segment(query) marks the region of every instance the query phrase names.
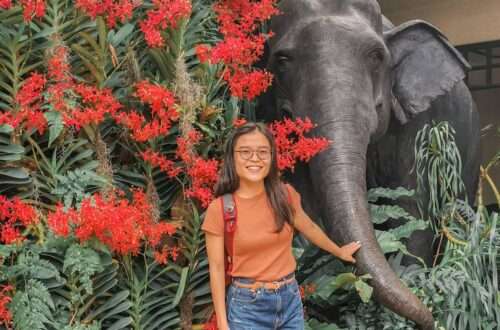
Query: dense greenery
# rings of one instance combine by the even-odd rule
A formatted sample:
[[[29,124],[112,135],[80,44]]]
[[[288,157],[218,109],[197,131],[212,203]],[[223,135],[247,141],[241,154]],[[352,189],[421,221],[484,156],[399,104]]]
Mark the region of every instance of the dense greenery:
[[[148,149],[173,158],[177,165],[187,167],[185,159],[175,158],[180,137],[185,139],[193,128],[203,135],[190,149],[190,153],[205,159],[220,157],[222,142],[237,118],[255,119],[255,102],[234,98],[221,77],[224,65],[200,63],[195,48],[202,43],[212,45],[221,40],[211,0],[193,0],[191,16],[162,32],[164,47],[149,48],[139,25],[153,3],[145,1],[130,19],[111,28],[102,16],[92,20],[68,0],[47,0],[44,17],[26,21],[20,6],[0,11],[0,107],[2,114],[22,115],[18,95],[32,73],[51,71],[49,60],[60,46],[68,48],[71,75],[76,82],[110,90],[114,98],[128,109],[137,109],[149,119],[153,116],[151,108],[139,101],[134,85],[146,79],[175,92],[179,117],[166,134],[143,141],[131,138],[130,129],[107,117],[98,123],[90,122],[78,127],[64,125],[63,117],[50,102],[44,102],[41,109],[49,127],[42,133],[35,128],[0,126],[0,194],[9,199],[17,197],[34,208],[40,221],[21,228],[23,240],[0,245],[0,296],[8,297],[13,329],[21,330],[50,329],[78,330],[107,329],[200,329],[212,312],[208,275],[208,265],[201,226],[203,211],[201,200],[186,197],[185,192],[193,188],[193,177],[186,171],[173,178],[140,155]],[[421,219],[431,217],[438,238],[447,237],[447,242],[441,262],[431,269],[418,265],[406,267],[400,265],[401,256],[408,253],[403,243],[412,231],[424,228],[429,222],[414,217],[398,206],[376,204],[379,199],[392,200],[415,193],[402,188],[394,190],[379,188],[369,191],[369,198],[374,224],[382,224],[390,219],[403,218],[407,223],[388,231],[376,231],[379,242],[394,268],[408,285],[432,310],[443,329],[492,329],[498,327],[500,312],[497,271],[500,260],[498,256],[498,215],[484,210],[480,194],[477,211],[458,199],[461,185],[456,175],[446,176],[461,166],[453,148],[452,130],[439,123],[436,129],[426,127],[416,147],[418,158],[416,169],[431,179],[421,184],[431,189],[429,212],[422,214]],[[358,275],[354,269],[322,253],[298,236],[293,244],[299,265],[297,276],[305,292],[305,303],[309,329],[411,329],[412,325],[372,301],[368,275]],[[133,196],[135,189],[144,190],[155,222],[172,224],[176,229],[174,234],[161,240],[165,246],[178,247],[178,256],[170,255],[166,264],[157,258],[158,251],[145,244],[138,253],[118,253],[94,237],[84,240],[74,235],[60,235],[50,228],[48,218],[59,206],[76,210],[96,192],[108,197],[118,190],[125,192],[125,199]],[[430,155],[444,145],[452,153],[441,159]],[[498,162],[498,157],[483,169],[481,184],[488,182],[488,169]],[[448,139],[446,143],[429,142],[425,136],[442,138],[443,131]],[[68,92],[64,97],[70,102],[80,103],[81,98]],[[42,98],[50,98],[49,91]],[[424,170],[430,164],[432,171]],[[2,291],[7,284],[11,289]]]

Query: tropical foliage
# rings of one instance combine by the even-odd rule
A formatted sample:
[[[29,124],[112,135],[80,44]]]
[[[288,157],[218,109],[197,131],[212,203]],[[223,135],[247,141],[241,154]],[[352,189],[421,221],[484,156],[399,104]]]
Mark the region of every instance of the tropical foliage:
[[[0,1],[0,110],[0,322],[3,327],[19,329],[187,329],[205,322],[211,313],[211,300],[208,283],[208,270],[201,225],[203,210],[212,199],[223,141],[232,127],[253,116],[254,98],[268,87],[272,75],[251,66],[261,56],[267,35],[258,31],[262,23],[277,12],[274,1],[157,0],[140,2],[125,0],[112,1],[22,0],[16,2]],[[273,123],[272,128],[278,140],[280,169],[292,169],[296,161],[306,161],[328,145],[327,139],[305,136],[315,126],[306,118]]]
[[[234,126],[255,118],[255,99],[273,81],[270,73],[252,66],[263,53],[266,38],[265,21],[277,13],[274,0],[155,0],[151,1],[111,0],[94,1],[84,0],[0,0],[0,328],[85,330],[98,329],[201,329],[212,312],[206,255],[201,227],[204,209],[213,198],[213,189],[225,137]],[[375,225],[395,218],[408,220],[400,227],[376,233],[382,247],[404,280],[432,309],[443,328],[467,329],[487,320],[492,329],[498,323],[497,238],[497,216],[482,209],[471,210],[466,203],[458,202],[460,183],[450,176],[445,186],[433,186],[440,175],[460,166],[454,154],[441,160],[430,151],[453,142],[451,128],[440,126],[421,132],[419,145],[431,147],[418,153],[417,171],[428,173],[432,209],[421,217],[433,216],[437,235],[449,239],[441,264],[431,270],[420,267],[408,268],[398,265],[402,254],[410,255],[402,242],[414,231],[427,225],[396,205],[380,205],[379,201],[413,196],[413,191],[377,188],[368,193]],[[297,236],[294,246],[299,265],[297,276],[301,284],[310,329],[405,327],[410,325],[373,302],[368,277],[322,253]],[[278,145],[280,170],[293,170],[297,161],[306,161],[329,145],[327,139],[307,137],[314,124],[306,118],[293,118],[270,124]],[[494,162],[483,168],[482,181],[491,183],[488,173]],[[426,136],[435,136],[438,140],[424,142]],[[452,193],[442,187],[453,187]]]

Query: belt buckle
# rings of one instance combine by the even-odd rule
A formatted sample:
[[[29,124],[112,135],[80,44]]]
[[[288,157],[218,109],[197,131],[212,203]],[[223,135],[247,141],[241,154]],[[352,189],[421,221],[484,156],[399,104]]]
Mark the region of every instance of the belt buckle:
[[[274,292],[278,292],[276,291],[281,287],[281,283],[278,281],[271,281],[273,282],[268,282],[269,284],[269,289],[267,290],[273,290]]]

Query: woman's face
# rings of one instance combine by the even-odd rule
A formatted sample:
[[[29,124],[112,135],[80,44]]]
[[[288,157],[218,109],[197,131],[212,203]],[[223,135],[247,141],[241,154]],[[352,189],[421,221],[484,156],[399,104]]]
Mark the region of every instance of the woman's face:
[[[252,131],[252,132],[242,135],[237,139],[234,150],[235,168],[240,181],[245,181],[252,183],[263,181],[270,171],[271,161],[271,147],[269,142],[265,136],[257,130]]]

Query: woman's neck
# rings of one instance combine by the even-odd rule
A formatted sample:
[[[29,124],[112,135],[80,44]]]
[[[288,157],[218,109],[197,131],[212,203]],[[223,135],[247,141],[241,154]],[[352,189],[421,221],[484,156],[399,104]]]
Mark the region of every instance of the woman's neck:
[[[264,181],[254,182],[249,182],[241,180],[240,181],[239,187],[236,191],[236,194],[241,197],[246,198],[250,198],[258,195],[262,193],[265,189]]]

